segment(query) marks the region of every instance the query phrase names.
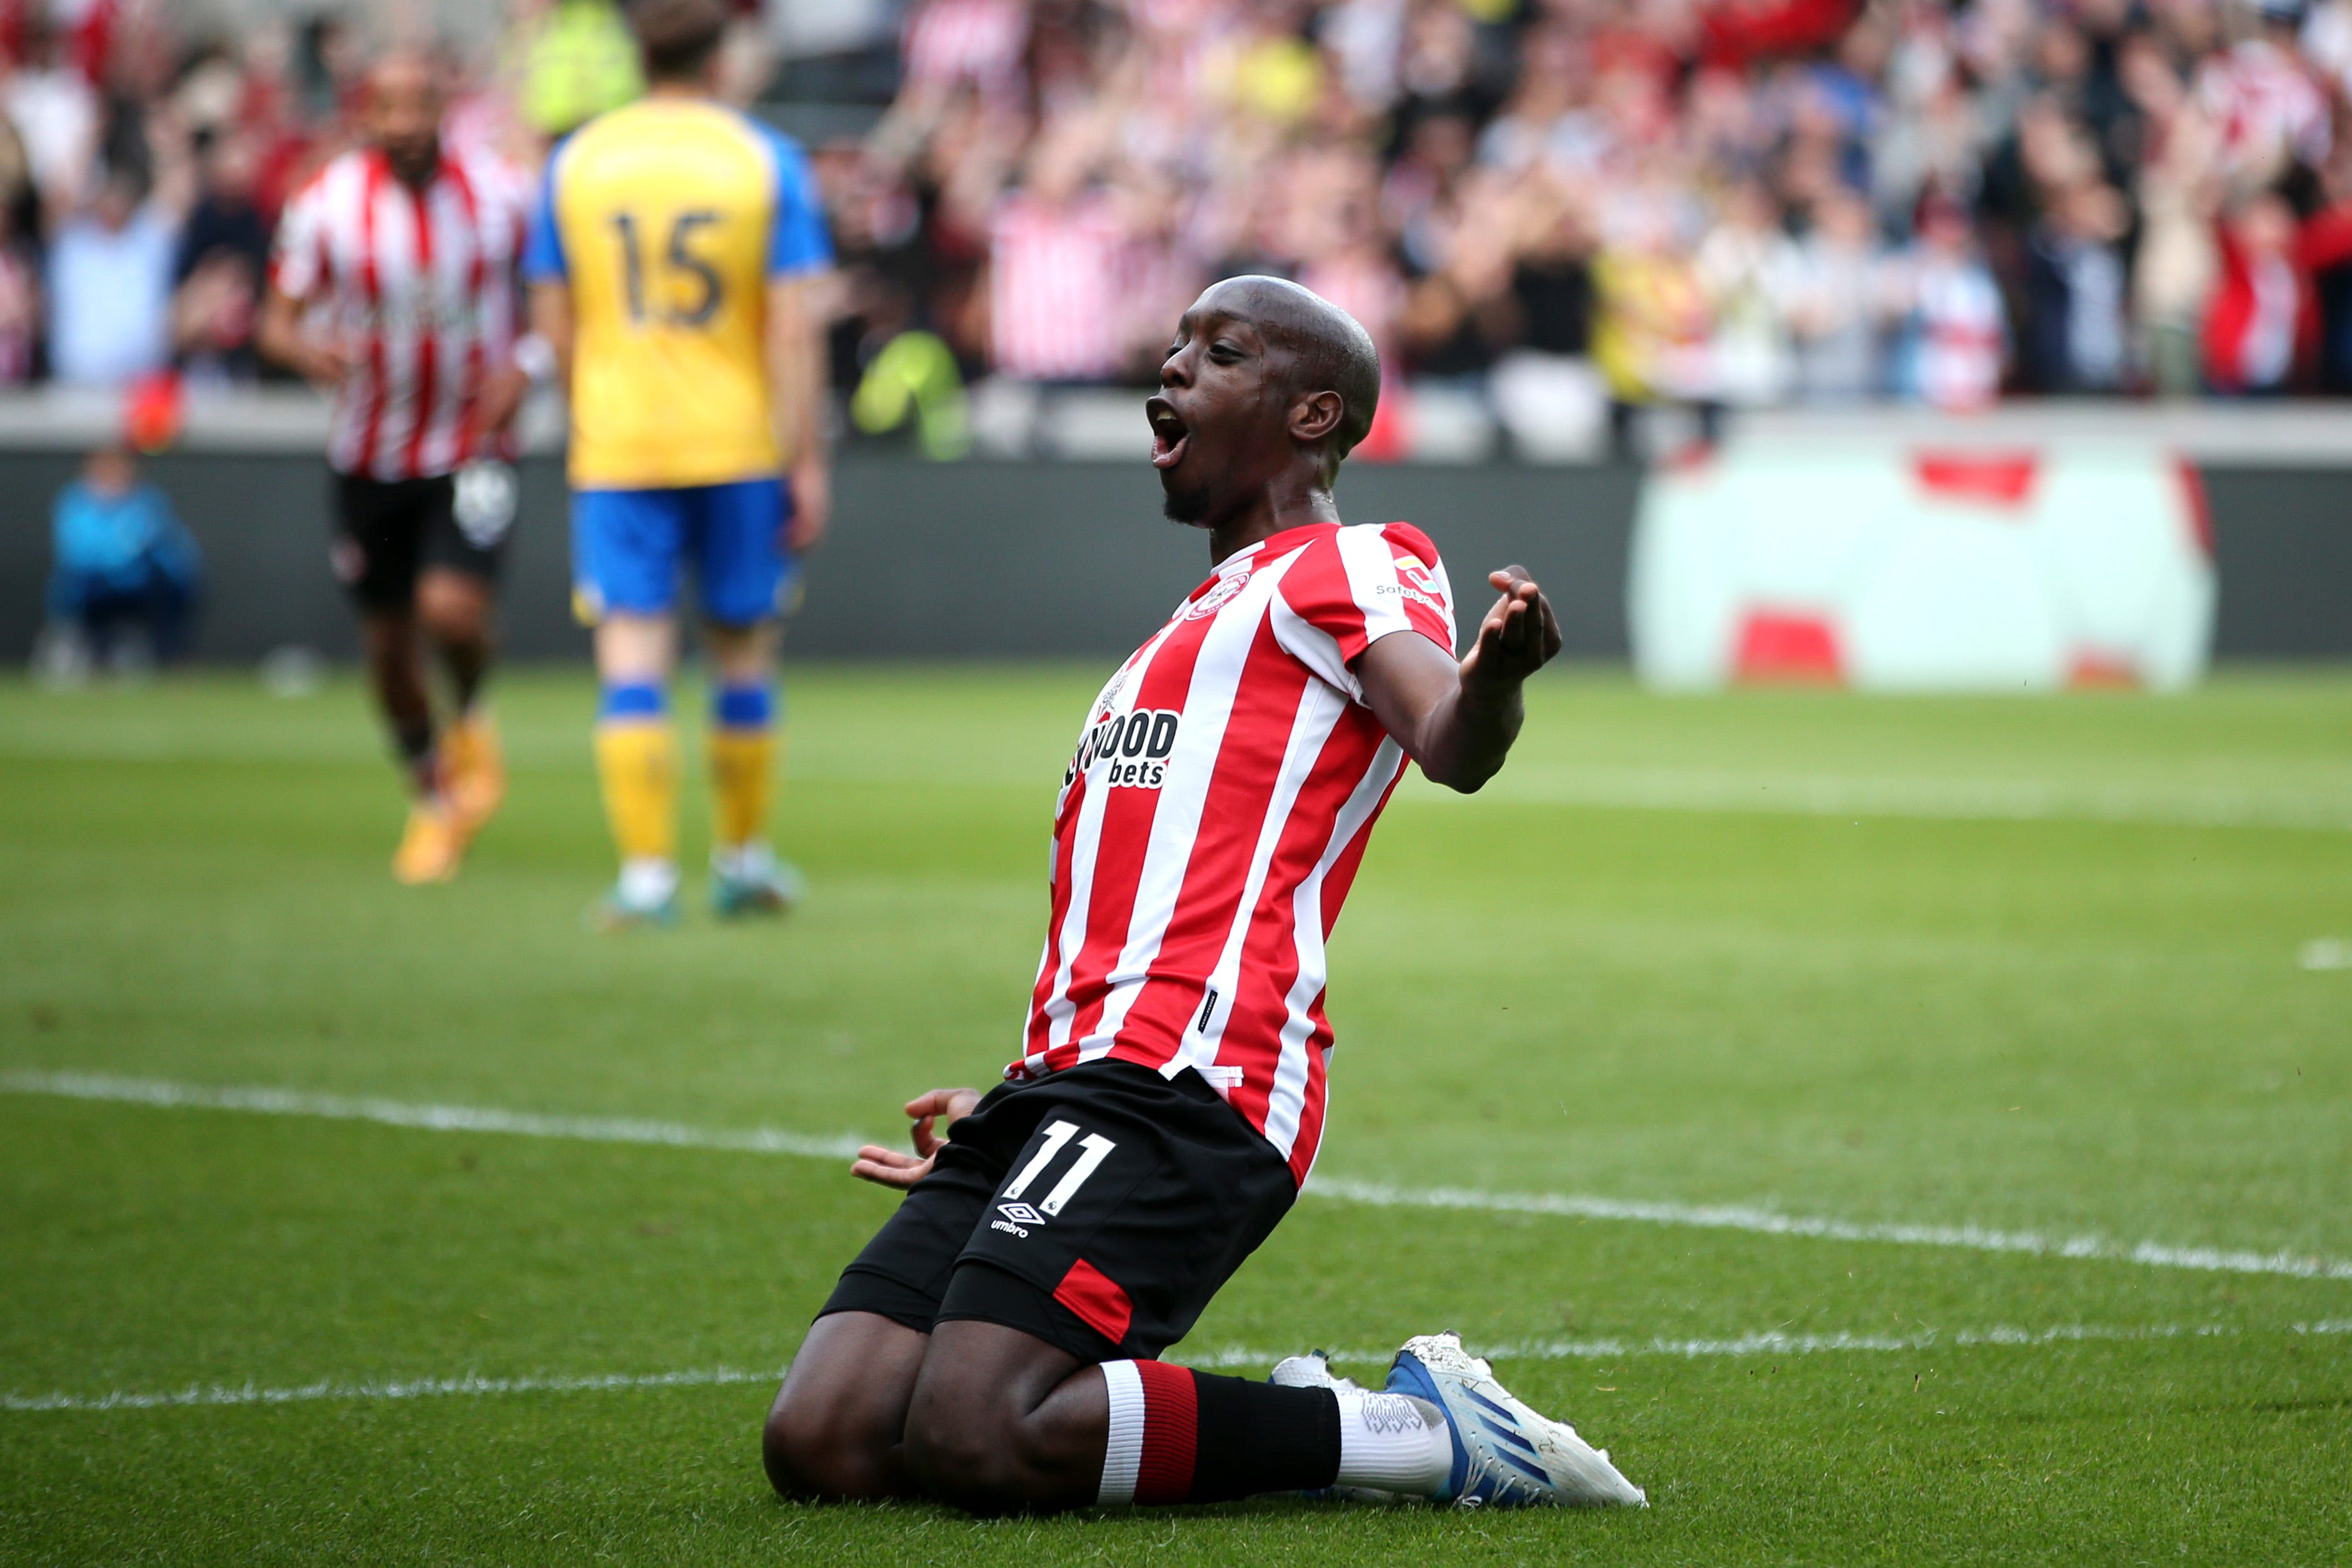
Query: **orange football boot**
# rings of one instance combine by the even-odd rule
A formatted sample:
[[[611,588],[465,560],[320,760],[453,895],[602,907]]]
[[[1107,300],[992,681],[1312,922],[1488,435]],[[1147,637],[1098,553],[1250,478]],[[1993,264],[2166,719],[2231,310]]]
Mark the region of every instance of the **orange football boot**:
[[[400,843],[392,861],[394,877],[403,884],[413,885],[447,882],[456,877],[465,848],[466,836],[457,825],[454,808],[443,800],[434,799],[414,803]]]
[[[458,718],[446,729],[440,742],[445,787],[457,829],[467,841],[483,828],[503,800],[509,780],[496,727],[486,713]]]

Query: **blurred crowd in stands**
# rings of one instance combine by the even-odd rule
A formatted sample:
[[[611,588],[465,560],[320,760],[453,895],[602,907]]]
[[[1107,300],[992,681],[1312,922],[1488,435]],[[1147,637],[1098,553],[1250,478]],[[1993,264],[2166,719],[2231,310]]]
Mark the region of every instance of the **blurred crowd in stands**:
[[[841,255],[834,375],[863,424],[884,425],[980,378],[1042,384],[1148,382],[1179,310],[1207,280],[1241,269],[1283,272],[1348,307],[1373,331],[1394,377],[1475,394],[1529,450],[1655,402],[1714,408],[1890,397],[1961,410],[2014,392],[2173,395],[2352,392],[2352,0],[914,0],[895,17],[896,95],[869,108],[865,135],[819,134],[812,149]],[[170,362],[195,382],[254,378],[251,331],[273,216],[291,187],[347,139],[363,42],[331,15],[221,39],[190,36],[163,0],[0,0],[0,381],[113,384]],[[635,90],[625,24],[610,0],[520,0],[494,59],[457,58],[450,133],[530,162],[571,122]],[[747,103],[772,80],[771,63],[747,46],[734,69]]]
[[[860,337],[843,356],[865,355],[910,320],[936,329],[965,364],[1043,381],[1148,377],[1178,308],[1205,279],[1240,267],[1286,272],[1355,311],[1403,376],[1475,386],[1525,445],[1607,403],[1755,404],[1887,396],[1963,409],[2006,392],[2234,394],[2352,390],[2352,5],[2344,0],[1264,0],[1245,5],[1195,0],[929,0],[906,26],[901,91],[872,138],[823,154]]]

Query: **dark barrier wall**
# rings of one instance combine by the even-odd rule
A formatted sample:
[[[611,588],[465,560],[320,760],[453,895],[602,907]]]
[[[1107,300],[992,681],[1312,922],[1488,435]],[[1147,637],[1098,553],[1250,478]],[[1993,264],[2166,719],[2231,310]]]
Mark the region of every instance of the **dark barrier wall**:
[[[940,465],[853,455],[837,473],[835,534],[809,565],[806,602],[789,636],[794,653],[825,657],[1118,656],[1130,650],[1208,570],[1204,537],[1160,517],[1156,477],[1143,464],[979,462]],[[1628,545],[1640,478],[1633,469],[1497,466],[1363,466],[1344,476],[1339,499],[1353,520],[1409,519],[1429,529],[1444,551],[1465,606],[1478,604],[1486,569],[1517,561],[1544,581],[1559,607],[1571,653],[1620,659],[1627,653],[1624,595]],[[184,452],[152,461],[148,473],[168,490],[205,551],[209,599],[197,650],[204,658],[243,661],[290,642],[348,658],[356,640],[325,563],[327,476],[319,463],[285,455]],[[2352,657],[2352,468],[2206,468],[2221,587],[2217,650],[2224,657]],[[583,656],[587,639],[570,619],[564,496],[556,463],[528,463],[502,612],[507,650],[520,658]],[[41,621],[50,499],[78,465],[70,455],[0,451],[0,659],[22,660]]]
[[[2216,650],[2224,657],[2336,658],[2352,654],[2352,470],[2210,467],[2202,470],[2214,529],[2216,562],[2221,589],[2216,628]]]

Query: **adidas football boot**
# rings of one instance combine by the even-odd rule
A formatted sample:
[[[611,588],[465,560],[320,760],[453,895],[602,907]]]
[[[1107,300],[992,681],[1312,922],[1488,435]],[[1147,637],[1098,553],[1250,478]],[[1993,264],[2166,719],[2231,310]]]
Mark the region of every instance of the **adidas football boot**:
[[[1501,1386],[1486,1360],[1469,1356],[1454,1333],[1412,1338],[1400,1351],[1391,1365],[1385,1390],[1422,1397],[1444,1410],[1452,1430],[1454,1462],[1444,1498],[1458,1507],[1596,1506],[1647,1506],[1645,1494],[1618,1472],[1606,1453],[1585,1443],[1570,1425],[1540,1416]]]

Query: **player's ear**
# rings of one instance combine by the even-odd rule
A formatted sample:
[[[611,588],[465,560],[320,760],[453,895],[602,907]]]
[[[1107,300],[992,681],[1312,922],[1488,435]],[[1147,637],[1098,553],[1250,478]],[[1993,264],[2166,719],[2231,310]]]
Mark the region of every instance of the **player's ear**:
[[[1290,419],[1290,435],[1303,444],[1325,441],[1338,429],[1345,415],[1345,401],[1337,391],[1324,390],[1302,395],[1294,404]]]

